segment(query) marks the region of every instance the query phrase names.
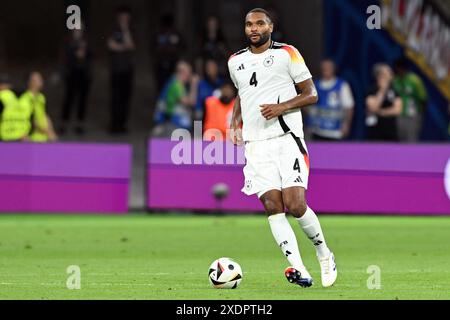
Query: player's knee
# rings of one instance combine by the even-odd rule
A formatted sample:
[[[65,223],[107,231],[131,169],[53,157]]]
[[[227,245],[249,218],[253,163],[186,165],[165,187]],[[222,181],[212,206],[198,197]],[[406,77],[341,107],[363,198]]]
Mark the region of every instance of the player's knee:
[[[267,215],[269,216],[282,213],[284,212],[282,203],[279,203],[279,201],[277,201],[270,199],[264,199],[263,202],[265,209]]]
[[[305,200],[296,200],[298,201],[293,201],[289,203],[286,204],[287,209],[289,213],[293,215],[296,218],[300,218],[306,213],[307,209],[307,205]]]

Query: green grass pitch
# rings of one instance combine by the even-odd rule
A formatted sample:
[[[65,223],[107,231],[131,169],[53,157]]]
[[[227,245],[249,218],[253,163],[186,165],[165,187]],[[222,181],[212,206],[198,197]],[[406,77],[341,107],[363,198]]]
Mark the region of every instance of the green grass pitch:
[[[339,274],[335,287],[325,289],[320,286],[320,273],[314,249],[293,219],[290,220],[298,236],[303,259],[315,280],[314,287],[303,289],[285,281],[283,272],[288,263],[273,240],[266,218],[262,216],[229,216],[139,215],[135,214],[121,217],[97,216],[0,215],[0,299],[257,299],[450,299],[450,218],[372,217],[325,216],[320,218],[328,243],[335,253]],[[240,286],[237,290],[217,290],[210,287],[207,278],[208,267],[213,260],[227,255],[241,264],[245,275]],[[66,270],[69,265],[78,265],[81,270],[81,290],[70,290],[66,288],[67,275]],[[367,268],[373,264],[381,268],[381,290],[367,289]]]

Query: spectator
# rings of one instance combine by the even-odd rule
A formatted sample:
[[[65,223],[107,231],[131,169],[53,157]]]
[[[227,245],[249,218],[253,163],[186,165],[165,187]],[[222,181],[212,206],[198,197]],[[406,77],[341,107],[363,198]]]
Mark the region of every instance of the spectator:
[[[348,83],[344,80],[336,76],[336,68],[333,61],[327,59],[322,61],[321,66],[321,78],[315,83],[318,91],[319,99],[317,105],[313,106],[308,110],[309,114],[309,120],[314,140],[328,140],[335,141],[344,139],[348,137],[350,133],[354,111],[354,101],[351,89]]]
[[[392,86],[393,74],[392,69],[386,64],[378,64],[374,66],[374,76],[376,80],[374,87],[370,89],[366,99],[367,116],[366,121],[366,125],[368,128],[368,135],[370,140],[394,141],[398,141],[397,118],[402,113],[402,101],[395,91]]]
[[[207,60],[210,59],[216,60],[219,66],[219,70],[220,74],[224,74],[227,72],[226,67],[226,63],[228,58],[230,54],[220,23],[219,19],[215,16],[208,16],[202,33],[200,46],[201,50],[200,56],[201,56],[203,63]]]
[[[46,99],[42,91],[44,84],[44,80],[42,76],[39,72],[32,72],[29,77],[28,82],[28,90],[20,96],[19,101],[22,106],[27,109],[29,116],[29,120],[31,123],[30,140],[36,142],[57,141],[57,136],[54,131],[52,122],[46,111]]]
[[[108,45],[111,55],[111,96],[111,122],[110,133],[127,133],[126,125],[129,113],[129,106],[132,95],[134,70],[133,59],[133,53],[136,47],[130,27],[131,21],[131,10],[127,7],[120,7],[117,11],[117,25],[115,30],[108,40]]]
[[[426,89],[420,77],[408,69],[407,62],[405,59],[400,59],[395,62],[395,71],[396,75],[393,82],[393,87],[402,99],[403,105],[402,113],[398,118],[398,129],[400,141],[405,142],[417,142],[420,137],[420,133],[422,126],[423,115],[427,100],[427,94]]]
[[[231,120],[235,101],[236,94],[234,85],[226,81],[220,88],[220,97],[212,96],[206,99],[206,111],[203,129],[204,129],[204,140],[208,141],[213,140],[227,140],[227,131],[230,127]],[[217,135],[218,131],[222,134],[219,136]],[[215,129],[217,131],[212,131],[211,129]]]
[[[219,68],[217,62],[214,60],[208,59],[205,64],[204,73],[203,79],[199,82],[198,95],[196,103],[195,114],[195,120],[203,120],[204,113],[205,107],[205,102],[208,97],[213,96],[215,92],[220,88],[223,83],[223,79],[219,76]]]
[[[14,141],[27,141],[30,130],[29,111],[19,103],[16,93],[12,91],[9,76],[5,74],[0,74],[0,136],[1,140],[13,142]]]
[[[184,43],[182,38],[178,31],[175,29],[173,16],[171,14],[167,14],[162,17],[161,23],[161,27],[156,36],[156,42],[154,46],[155,50],[154,70],[156,71],[157,81],[157,88],[158,92],[162,91],[164,85],[174,72],[175,66],[180,57],[180,53],[184,51]]]
[[[64,134],[70,121],[73,103],[77,105],[77,123],[75,129],[76,133],[83,134],[85,129],[84,124],[86,113],[86,109],[91,83],[91,66],[92,54],[83,29],[71,31],[69,40],[65,48],[64,70],[65,86],[66,84],[65,95],[63,106],[61,133]]]
[[[175,74],[168,82],[165,86],[158,100],[154,118],[154,121],[157,126],[154,128],[152,136],[169,136],[174,128],[182,128],[190,130],[192,127],[192,111],[195,106],[199,79],[198,75],[193,75],[191,65],[184,61],[180,61],[177,65]]]

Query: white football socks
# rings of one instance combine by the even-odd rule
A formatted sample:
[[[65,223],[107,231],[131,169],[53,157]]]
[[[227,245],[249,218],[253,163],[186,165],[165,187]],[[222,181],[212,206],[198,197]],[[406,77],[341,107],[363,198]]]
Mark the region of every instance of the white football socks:
[[[268,217],[269,222],[272,233],[277,243],[280,247],[283,253],[291,265],[291,266],[300,271],[304,269],[304,267],[299,250],[297,241],[296,236],[284,212],[279,214],[270,216]]]
[[[301,227],[310,240],[311,240],[315,247],[319,258],[323,258],[328,256],[330,252],[329,248],[327,247],[320,223],[317,216],[312,209],[308,207],[306,212],[303,217],[297,219]]]

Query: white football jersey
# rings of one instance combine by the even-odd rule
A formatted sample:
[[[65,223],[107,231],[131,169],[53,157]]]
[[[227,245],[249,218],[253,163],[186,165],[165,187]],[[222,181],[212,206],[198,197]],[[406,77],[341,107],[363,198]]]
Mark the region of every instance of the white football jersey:
[[[312,78],[311,74],[298,50],[294,47],[286,44],[272,42],[271,47],[262,54],[253,54],[249,48],[243,49],[230,57],[228,66],[231,78],[238,91],[241,101],[241,107],[243,123],[243,141],[256,141],[265,140],[282,135],[287,132],[293,132],[298,138],[304,139],[302,116],[300,109],[290,110],[278,118],[267,121],[262,115],[260,105],[281,103],[289,100],[297,96],[295,85]]]

